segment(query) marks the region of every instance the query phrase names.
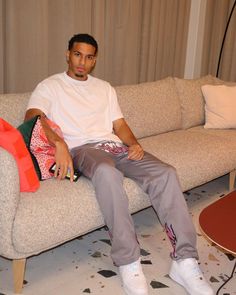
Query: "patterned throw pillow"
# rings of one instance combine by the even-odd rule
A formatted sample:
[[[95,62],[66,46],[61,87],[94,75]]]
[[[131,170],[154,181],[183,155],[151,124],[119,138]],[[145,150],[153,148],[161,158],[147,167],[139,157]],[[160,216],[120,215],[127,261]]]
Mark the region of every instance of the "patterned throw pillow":
[[[48,141],[41,123],[40,116],[36,116],[20,125],[18,129],[21,133],[25,141],[27,147],[30,153],[37,173],[39,180],[43,180],[51,178],[53,175],[49,170],[55,161],[55,147],[51,145]],[[56,132],[62,139],[63,137],[60,127],[49,119],[46,120],[48,124],[54,132]]]

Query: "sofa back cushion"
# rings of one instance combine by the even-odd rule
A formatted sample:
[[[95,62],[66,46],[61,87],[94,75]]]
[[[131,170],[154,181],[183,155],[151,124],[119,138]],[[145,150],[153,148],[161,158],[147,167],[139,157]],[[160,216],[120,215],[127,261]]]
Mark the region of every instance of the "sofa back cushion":
[[[201,86],[208,84],[212,85],[217,83],[218,79],[210,75],[209,75],[196,79],[186,79],[174,78],[175,80],[177,91],[178,92],[181,106],[182,122],[182,129],[186,129],[192,127],[204,124],[205,120],[205,114],[204,107],[205,103],[203,95],[201,90]]]
[[[167,78],[153,82],[149,82],[133,85],[126,85],[115,87],[117,94],[119,103],[124,116],[124,117],[137,138],[141,138],[162,133],[181,128],[181,113],[178,95],[176,91],[174,78],[169,77]]]
[[[29,98],[31,93],[20,93],[18,94],[0,94],[0,117],[1,117],[15,127],[19,126],[22,122],[23,122],[25,113]]]

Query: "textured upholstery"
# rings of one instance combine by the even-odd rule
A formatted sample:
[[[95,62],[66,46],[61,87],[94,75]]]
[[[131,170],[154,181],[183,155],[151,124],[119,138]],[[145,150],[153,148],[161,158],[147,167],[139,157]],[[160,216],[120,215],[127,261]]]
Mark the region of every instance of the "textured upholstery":
[[[169,77],[158,81],[133,85],[116,87],[118,98],[123,114],[132,130],[137,138],[141,138],[174,130],[181,128],[181,113],[178,95],[176,91],[174,78]]]
[[[183,191],[190,189],[227,173],[236,168],[236,130],[207,130],[203,128],[204,120],[204,101],[200,89],[201,85],[209,83],[222,83],[209,75],[200,79],[192,80],[175,79],[170,77],[159,81],[127,86],[116,87],[120,104],[125,117],[136,135],[145,149],[176,168]],[[77,183],[71,183],[67,180],[59,181],[52,179],[41,182],[39,190],[34,193],[20,193],[18,172],[13,157],[0,147],[0,231],[3,239],[0,239],[0,255],[9,258],[22,258],[37,254],[86,233],[103,225],[104,221],[96,199],[94,189],[90,181],[83,176]],[[30,93],[14,94],[0,95],[0,116],[14,126],[18,126],[23,120],[26,107]],[[125,177],[124,186],[130,203],[130,212],[135,212],[151,205],[147,196],[132,180]]]
[[[17,127],[23,122],[26,109],[30,95],[30,93],[20,93],[18,94],[1,94],[0,97],[0,117],[1,117],[15,127]]]
[[[182,128],[185,129],[199,125],[203,124],[205,119],[204,104],[204,100],[203,95],[201,91],[201,86],[207,84],[215,84],[218,79],[210,75],[197,79],[186,79],[174,78],[175,80],[176,86],[180,101],[181,106],[182,124]]]
[[[12,236],[12,229],[17,209],[18,204],[20,200],[20,189],[19,178],[18,174],[17,165],[12,155],[0,147],[0,231],[1,235],[0,242],[0,255],[2,255],[10,258],[16,255],[16,251],[13,245]]]
[[[45,181],[39,190],[33,194],[22,194],[15,219],[13,230],[14,244],[17,251],[28,255],[31,253],[39,252],[88,232],[104,225],[104,221],[96,200],[94,190],[90,181],[84,177],[80,177],[79,181],[71,184],[68,180],[60,181],[53,179]],[[132,180],[126,178],[124,185],[130,200],[130,211],[134,212],[150,205],[148,198]]]
[[[175,167],[177,171],[183,191],[185,191],[228,173],[228,172],[236,168],[236,130],[233,131],[234,135],[234,140],[232,140],[231,133],[226,131],[219,134],[216,132],[206,133],[203,128],[200,129],[190,130],[179,130],[139,140],[145,149],[163,161],[168,163]]]

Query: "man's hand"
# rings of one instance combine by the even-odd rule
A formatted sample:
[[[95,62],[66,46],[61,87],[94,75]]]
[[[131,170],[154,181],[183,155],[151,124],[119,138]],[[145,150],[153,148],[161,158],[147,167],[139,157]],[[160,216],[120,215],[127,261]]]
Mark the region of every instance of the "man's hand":
[[[130,146],[129,145],[128,154],[128,159],[133,160],[141,160],[143,158],[144,154],[144,152],[142,148],[139,144],[134,144]]]
[[[25,121],[28,120],[37,115],[40,115],[41,124],[42,124],[45,133],[48,140],[51,145],[55,146],[56,149],[55,154],[56,169],[54,173],[54,176],[59,179],[64,179],[67,174],[68,170],[70,171],[70,181],[73,181],[74,172],[72,159],[67,145],[65,141],[55,132],[51,129],[46,120],[46,115],[39,109],[28,109],[25,115]]]
[[[143,158],[144,154],[144,152],[141,146],[138,142],[128,125],[124,119],[125,118],[121,118],[114,121],[113,122],[113,129],[115,134],[119,137],[121,141],[129,147],[128,152],[128,159],[133,160],[140,160]]]
[[[68,149],[68,147],[64,140],[60,140],[55,143],[56,150],[55,154],[56,168],[54,174],[55,177],[59,179],[64,179],[67,174],[68,171],[70,171],[70,181],[72,182],[73,180],[74,172],[72,159]]]

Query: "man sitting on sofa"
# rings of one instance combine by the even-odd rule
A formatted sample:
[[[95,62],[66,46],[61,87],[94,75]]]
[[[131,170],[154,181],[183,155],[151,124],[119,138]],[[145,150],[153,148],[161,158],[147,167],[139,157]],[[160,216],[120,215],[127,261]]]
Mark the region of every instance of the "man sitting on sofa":
[[[118,267],[126,294],[139,295],[148,295],[148,289],[145,277],[142,271],[140,260],[140,249],[135,232],[133,221],[128,209],[128,200],[123,187],[123,177],[127,176],[137,182],[144,191],[149,195],[151,203],[168,235],[173,247],[170,277],[185,288],[189,294],[213,294],[213,291],[204,278],[197,263],[198,255],[196,248],[196,233],[185,202],[176,173],[174,168],[166,164],[143,150],[124,119],[117,101],[117,97],[114,89],[110,84],[94,77],[89,74],[95,66],[98,47],[96,40],[88,34],[77,34],[70,39],[66,56],[68,67],[67,71],[50,77],[41,82],[33,92],[28,105],[25,120],[40,114],[42,124],[49,142],[56,147],[56,170],[54,176],[60,179],[64,179],[69,168],[73,181],[74,168],[79,170],[92,181],[99,205],[110,233],[112,243],[111,256],[114,262]],[[59,125],[63,133],[64,140],[51,130],[45,120],[45,116]]]

